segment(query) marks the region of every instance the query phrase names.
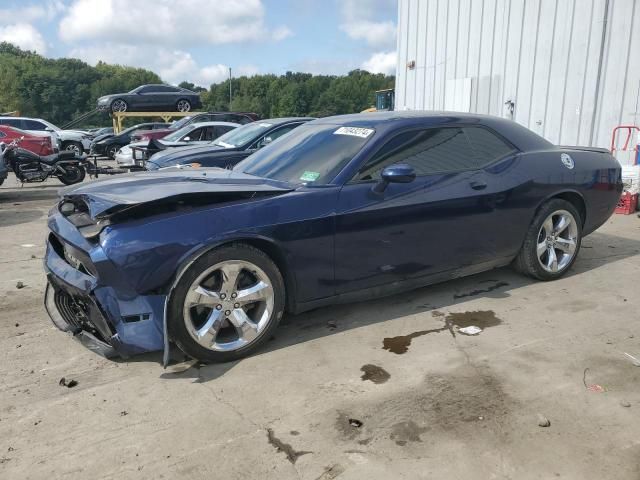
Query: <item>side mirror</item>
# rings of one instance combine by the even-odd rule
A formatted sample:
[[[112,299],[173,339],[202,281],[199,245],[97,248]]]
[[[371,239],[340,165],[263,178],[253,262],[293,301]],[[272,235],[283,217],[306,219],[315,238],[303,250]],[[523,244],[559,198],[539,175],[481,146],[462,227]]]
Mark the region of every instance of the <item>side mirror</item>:
[[[183,138],[183,141],[188,142],[192,141],[190,140],[192,139],[188,136],[187,136]]]
[[[266,137],[265,137],[258,143],[257,147],[258,149],[262,148],[267,145],[273,142],[273,141],[272,137],[268,136]]]
[[[51,129],[53,128],[47,127],[46,126],[45,131],[49,132],[53,132],[55,130]]]
[[[409,183],[415,180],[416,176],[415,172],[412,166],[405,164],[395,164],[384,168],[381,174],[381,180],[374,186],[373,191],[380,194],[384,192],[390,183]]]

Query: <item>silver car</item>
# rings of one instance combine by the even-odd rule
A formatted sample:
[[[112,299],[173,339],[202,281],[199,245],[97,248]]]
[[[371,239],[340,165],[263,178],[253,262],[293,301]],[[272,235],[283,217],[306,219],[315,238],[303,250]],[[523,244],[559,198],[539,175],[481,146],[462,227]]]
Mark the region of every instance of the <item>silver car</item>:
[[[157,143],[166,148],[173,147],[171,148],[183,147],[191,145],[201,145],[210,143],[222,135],[240,126],[238,123],[226,122],[202,122],[190,124],[179,129],[160,139],[156,140]],[[143,166],[143,158],[134,158],[134,149],[131,147],[139,147],[143,148],[148,146],[150,141],[141,141],[124,146],[117,152],[115,157],[118,167],[123,168],[134,168]]]

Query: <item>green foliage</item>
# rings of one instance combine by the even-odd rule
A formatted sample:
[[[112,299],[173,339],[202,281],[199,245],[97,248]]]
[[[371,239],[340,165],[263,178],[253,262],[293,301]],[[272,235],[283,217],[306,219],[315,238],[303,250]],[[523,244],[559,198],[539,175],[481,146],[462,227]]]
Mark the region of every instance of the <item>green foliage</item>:
[[[375,91],[394,87],[394,77],[371,73],[360,70],[355,70],[344,76],[333,76],[288,72],[283,76],[269,75],[260,75],[232,79],[233,101],[230,109],[234,111],[251,111],[257,113],[263,118],[291,116],[324,116],[359,112],[375,104]],[[202,95],[205,109],[213,111],[229,111],[229,80],[220,83],[211,85],[210,90]]]
[[[162,82],[155,73],[146,70],[102,63],[93,67],[77,59],[49,59],[32,52],[27,52],[7,43],[0,43],[0,112],[19,110],[23,116],[42,117],[60,126],[80,115],[95,108],[97,98],[105,94],[132,90],[141,84]],[[105,117],[101,123],[107,124],[109,120]]]
[[[61,126],[82,114],[95,108],[97,98],[106,94],[129,91],[142,84],[161,83],[161,79],[154,73],[143,69],[100,63],[93,67],[77,59],[49,59],[32,52],[24,51],[8,43],[0,43],[0,112],[19,110],[25,116],[41,117]],[[355,70],[344,76],[334,76],[289,72],[279,76],[271,74],[236,78],[232,79],[233,99],[231,109],[229,103],[229,80],[211,86],[209,90],[199,87],[188,81],[183,81],[180,86],[201,93],[205,111],[253,111],[263,118],[290,116],[323,116],[358,112],[375,105],[374,91],[394,87],[394,77]],[[86,120],[89,124],[109,124],[105,113]]]

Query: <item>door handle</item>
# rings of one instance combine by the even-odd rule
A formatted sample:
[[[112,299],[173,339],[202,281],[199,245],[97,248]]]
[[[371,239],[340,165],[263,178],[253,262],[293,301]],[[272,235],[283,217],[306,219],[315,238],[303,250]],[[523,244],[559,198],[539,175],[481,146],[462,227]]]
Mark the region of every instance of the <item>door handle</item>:
[[[487,183],[483,181],[471,181],[470,184],[471,188],[475,190],[482,190],[486,188],[487,187]]]

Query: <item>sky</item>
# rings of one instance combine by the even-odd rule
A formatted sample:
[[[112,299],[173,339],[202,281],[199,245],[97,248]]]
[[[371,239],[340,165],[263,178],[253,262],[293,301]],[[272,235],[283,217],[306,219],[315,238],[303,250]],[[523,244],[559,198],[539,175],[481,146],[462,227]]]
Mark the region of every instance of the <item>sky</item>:
[[[93,65],[99,61],[148,68],[159,74],[164,81],[175,84],[186,80],[205,87],[227,78],[230,66],[234,76],[270,73],[281,74],[290,71],[340,75],[357,68],[379,73],[394,74],[396,65],[396,30],[397,0],[0,0],[0,39],[53,58],[66,57],[79,58]]]

